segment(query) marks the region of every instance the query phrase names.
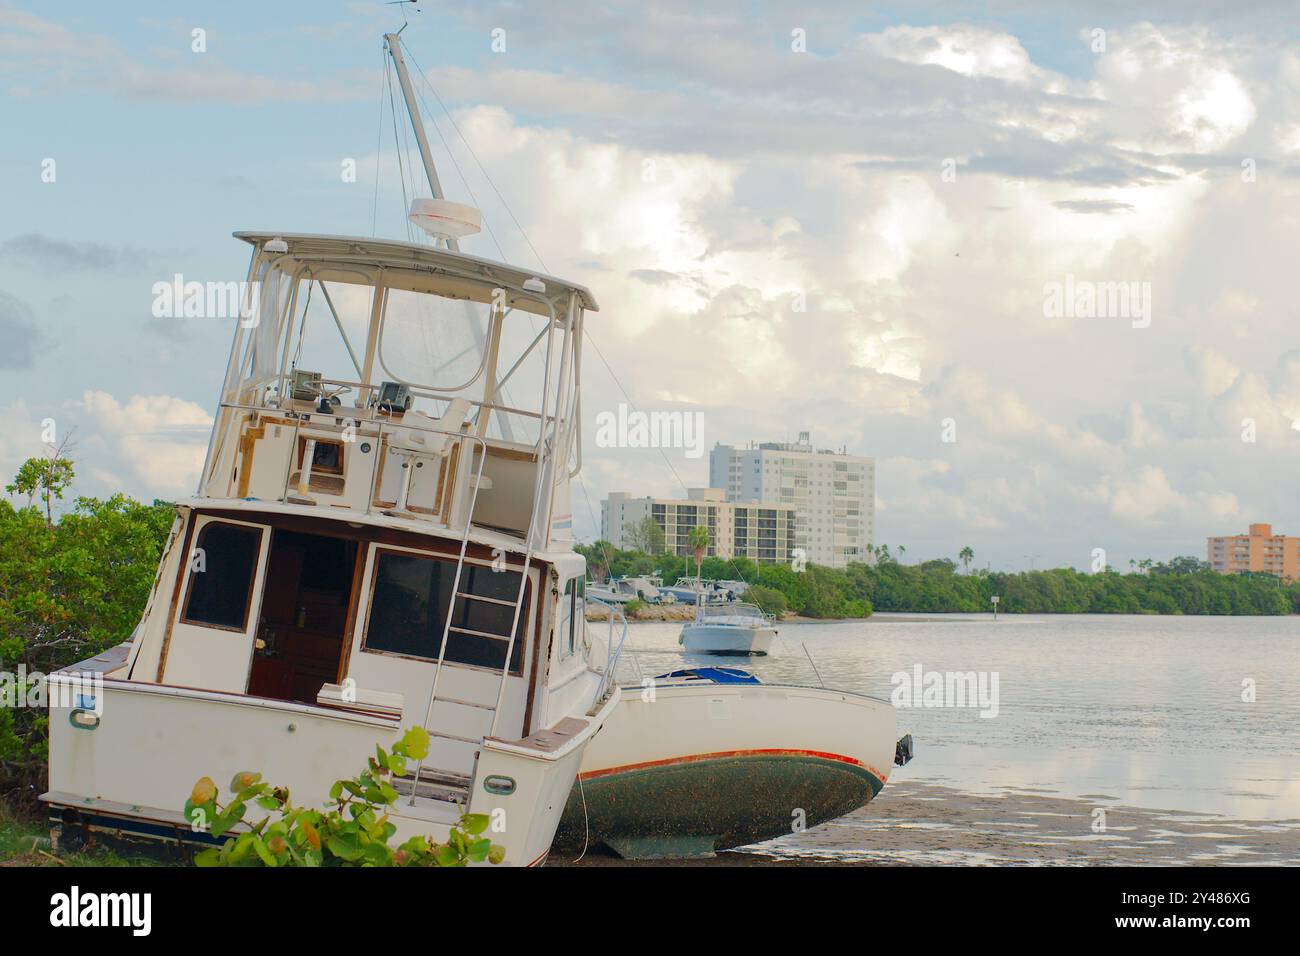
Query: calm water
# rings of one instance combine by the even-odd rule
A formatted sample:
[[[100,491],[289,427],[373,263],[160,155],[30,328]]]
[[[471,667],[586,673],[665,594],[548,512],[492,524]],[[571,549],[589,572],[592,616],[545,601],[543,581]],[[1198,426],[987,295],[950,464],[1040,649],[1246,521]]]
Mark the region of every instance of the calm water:
[[[693,663],[739,664],[769,682],[817,683],[805,646],[826,685],[890,698],[892,674],[922,665],[926,671],[998,672],[999,714],[983,719],[976,708],[900,708],[898,732],[914,734],[916,759],[890,779],[935,782],[971,791],[1030,790],[1073,796],[1105,795],[1134,806],[1225,815],[1241,819],[1300,819],[1300,617],[1211,618],[1131,616],[1003,616],[995,623],[987,616],[906,617],[881,614],[866,622],[783,624],[772,655],[766,658],[685,658],[676,645],[681,624],[647,623],[632,625],[619,676],[628,681]],[[1255,702],[1242,702],[1243,679],[1255,680]]]

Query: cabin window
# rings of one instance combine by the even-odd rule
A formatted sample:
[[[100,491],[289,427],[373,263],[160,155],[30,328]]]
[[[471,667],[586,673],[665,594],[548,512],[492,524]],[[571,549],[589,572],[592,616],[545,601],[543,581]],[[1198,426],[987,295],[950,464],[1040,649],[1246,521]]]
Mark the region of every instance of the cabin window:
[[[209,522],[201,528],[191,559],[192,565],[188,592],[182,619],[186,623],[243,631],[246,626],[254,576],[261,544],[261,529],[219,522]]]
[[[427,660],[437,661],[457,568],[455,561],[444,558],[381,550],[377,557],[364,650],[392,653]],[[450,662],[500,670],[504,665],[521,573],[512,570],[494,571],[489,567],[467,564],[463,568],[444,660]],[[510,663],[510,673],[520,674],[528,608],[527,596],[518,617]]]
[[[575,653],[583,621],[585,581],[581,578],[573,578],[566,582],[562,605],[565,609],[567,616],[567,625],[562,621],[562,657],[569,657]]]

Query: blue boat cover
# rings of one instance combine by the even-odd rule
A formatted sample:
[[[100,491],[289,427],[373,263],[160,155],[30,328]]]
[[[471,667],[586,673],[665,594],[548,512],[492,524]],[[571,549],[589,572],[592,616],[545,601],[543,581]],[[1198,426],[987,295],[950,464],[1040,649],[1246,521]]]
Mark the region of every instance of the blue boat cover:
[[[760,680],[752,673],[736,668],[719,666],[684,669],[657,676],[655,680],[665,680],[675,678],[695,679],[720,684],[761,684]]]

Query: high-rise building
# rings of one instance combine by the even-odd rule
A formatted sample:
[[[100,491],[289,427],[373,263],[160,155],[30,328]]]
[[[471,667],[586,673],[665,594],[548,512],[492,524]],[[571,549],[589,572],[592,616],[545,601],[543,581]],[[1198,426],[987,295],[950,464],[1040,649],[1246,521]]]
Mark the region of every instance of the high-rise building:
[[[831,567],[843,567],[852,561],[869,562],[874,539],[875,460],[826,449],[814,449],[809,432],[801,432],[796,443],[765,442],[742,448],[717,444],[710,454],[710,486],[725,489],[727,499],[734,503],[765,501],[793,507],[796,514],[795,547],[803,550],[806,560]]]
[[[761,503],[737,504],[727,501],[722,488],[687,489],[687,499],[635,497],[623,492],[611,492],[601,504],[601,537],[620,549],[633,546],[632,535],[646,517],[651,517],[664,533],[666,550],[677,555],[692,554],[688,539],[692,528],[701,524],[709,528],[711,544],[706,554],[722,558],[743,557],[762,562],[788,561],[795,539],[795,513],[793,507]]]
[[[1223,573],[1262,572],[1272,574],[1290,582],[1300,577],[1300,537],[1273,534],[1271,525],[1266,523],[1250,524],[1246,535],[1208,537],[1207,542],[1207,559],[1213,570]]]

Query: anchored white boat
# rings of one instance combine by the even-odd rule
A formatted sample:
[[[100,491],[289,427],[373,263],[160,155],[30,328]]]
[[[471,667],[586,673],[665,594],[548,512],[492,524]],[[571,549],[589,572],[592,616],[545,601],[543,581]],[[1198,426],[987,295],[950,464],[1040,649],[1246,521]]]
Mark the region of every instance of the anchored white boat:
[[[423,833],[442,839],[464,811],[496,814],[506,825],[490,834],[511,864],[543,861],[587,747],[619,702],[610,647],[594,651],[585,629],[581,593],[586,561],[572,549],[568,484],[580,467],[579,395],[583,317],[598,307],[589,291],[573,283],[460,253],[456,238],[472,229],[472,211],[437,199],[416,201],[411,218],[429,226],[434,244],[267,232],[237,233],[252,249],[246,309],[237,324],[207,455],[195,497],[180,502],[149,601],[129,642],[51,677],[51,707],[48,805],[56,832],[69,841],[87,834],[201,844],[213,842],[179,812],[195,780],[257,770],[308,806],[324,803],[333,781],[356,774],[378,744],[387,748],[412,724],[429,729],[431,753],[394,782],[402,798],[390,809],[398,840]],[[434,197],[441,196],[397,36],[385,37],[411,116]],[[418,359],[426,343],[437,343],[437,354]]]
[[[694,621],[683,626],[679,639],[685,653],[731,655],[766,655],[778,633],[770,618],[757,606],[741,602],[732,602],[721,604],[707,604],[702,601],[698,604]]]
[[[581,773],[567,805],[556,842],[557,849],[569,853],[603,846],[626,858],[706,857],[718,850],[760,842],[825,822],[864,806],[882,790],[894,765],[906,763],[913,755],[910,735],[896,741],[896,711],[889,701],[829,688],[763,684],[752,675],[732,667],[685,669],[622,688],[622,703],[583,755]]]

